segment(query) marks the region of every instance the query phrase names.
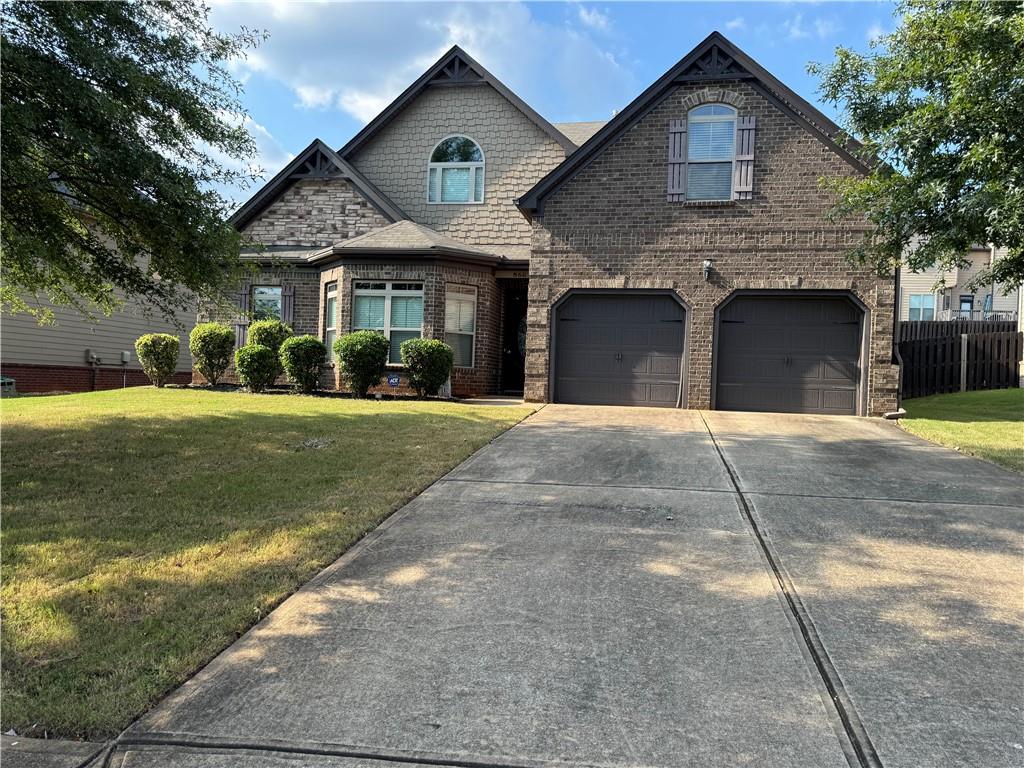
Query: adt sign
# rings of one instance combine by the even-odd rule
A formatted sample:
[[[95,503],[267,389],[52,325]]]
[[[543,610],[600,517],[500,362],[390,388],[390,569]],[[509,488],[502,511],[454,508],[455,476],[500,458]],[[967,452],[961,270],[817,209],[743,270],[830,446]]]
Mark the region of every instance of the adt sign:
[[[396,387],[400,386],[401,376],[392,374],[387,376],[387,384],[392,387]]]

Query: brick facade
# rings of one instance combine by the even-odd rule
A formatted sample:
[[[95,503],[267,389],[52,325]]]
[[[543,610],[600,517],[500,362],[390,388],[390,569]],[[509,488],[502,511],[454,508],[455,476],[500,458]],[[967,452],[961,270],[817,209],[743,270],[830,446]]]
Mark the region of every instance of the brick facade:
[[[83,392],[152,385],[143,370],[110,366],[61,366],[6,363],[0,367],[0,374],[16,380],[16,392],[23,393]],[[178,371],[171,378],[169,383],[183,385],[190,383],[190,373]]]
[[[415,221],[468,244],[485,247],[500,255],[524,259],[529,257],[530,226],[512,202],[564,159],[565,150],[492,87],[486,86],[428,88],[348,160]],[[427,172],[430,153],[441,140],[452,135],[467,135],[478,143],[485,157],[484,204],[428,204],[427,199]]]
[[[898,369],[892,362],[894,281],[850,264],[844,253],[864,235],[855,221],[830,222],[826,216],[833,199],[820,185],[818,178],[856,172],[847,163],[749,85],[736,83],[679,86],[545,201],[543,212],[534,217],[528,322],[526,398],[535,401],[549,400],[550,307],[571,288],[640,288],[673,290],[690,306],[686,402],[691,409],[711,406],[714,311],[735,291],[744,289],[845,290],[859,298],[869,309],[868,413],[877,414],[897,407]],[[686,116],[689,107],[709,101],[734,105],[741,116],[752,115],[757,119],[753,199],[720,203],[682,203],[666,201],[668,120]],[[702,261],[712,259],[715,267],[708,282],[702,276]]]
[[[320,275],[320,294],[325,295],[326,285],[331,282],[338,282],[338,335],[352,331],[352,307],[353,285],[355,281],[385,281],[422,282],[424,294],[423,338],[444,339],[445,296],[448,285],[473,286],[477,291],[477,305],[474,365],[470,368],[455,368],[452,375],[452,389],[454,396],[465,397],[491,393],[497,390],[500,343],[499,338],[501,299],[496,280],[491,269],[442,262],[438,263],[351,264],[325,269]],[[320,303],[319,323],[323,325],[323,302]],[[384,386],[374,391],[395,392],[393,388]],[[335,378],[335,386],[342,386]]]

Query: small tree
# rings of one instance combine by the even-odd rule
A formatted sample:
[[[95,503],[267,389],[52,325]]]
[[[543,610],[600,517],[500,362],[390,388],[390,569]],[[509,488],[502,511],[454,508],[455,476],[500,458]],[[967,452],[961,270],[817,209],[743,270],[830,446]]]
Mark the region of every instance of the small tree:
[[[308,393],[315,391],[318,387],[321,370],[326,358],[326,346],[313,335],[304,335],[286,339],[281,346],[279,356],[280,363],[289,379],[300,391]]]
[[[279,363],[273,351],[266,346],[250,343],[240,348],[235,354],[235,364],[240,382],[252,392],[262,392],[275,381],[278,375]]]
[[[189,339],[189,349],[195,361],[195,367],[211,385],[215,385],[230,364],[234,350],[235,332],[228,326],[214,322],[198,324],[191,332]]]
[[[279,355],[281,346],[285,340],[293,336],[293,331],[291,327],[279,320],[273,319],[254,321],[249,327],[247,340],[248,344],[255,344],[267,347],[272,351],[276,361]],[[275,378],[284,372],[278,363],[277,372]]]
[[[143,335],[136,340],[135,345],[136,354],[146,375],[156,387],[161,388],[167,383],[174,374],[178,359],[180,344],[179,338],[169,334],[157,333]]]
[[[945,0],[904,0],[896,6],[899,28],[874,40],[867,54],[839,47],[831,64],[811,64],[810,71],[820,77],[823,100],[841,106],[845,128],[863,144],[850,147],[870,165],[870,173],[825,179],[828,187],[838,194],[836,214],[866,220],[870,229],[852,251],[853,257],[885,274],[900,264],[916,272],[934,266],[941,272],[965,265],[965,254],[977,243],[1006,247],[1007,255],[973,277],[972,285],[998,283],[1011,287],[1024,281],[1024,68],[1024,14],[1019,3]]]
[[[385,372],[390,346],[388,338],[377,332],[365,330],[347,334],[336,340],[334,347],[341,369],[342,375],[355,396],[362,398],[366,396],[369,388],[378,385]]]
[[[439,340],[433,339],[411,339],[403,342],[400,348],[402,361],[407,373],[410,385],[416,390],[418,395],[422,397],[426,395],[435,396],[451,374],[454,359],[452,347]]]

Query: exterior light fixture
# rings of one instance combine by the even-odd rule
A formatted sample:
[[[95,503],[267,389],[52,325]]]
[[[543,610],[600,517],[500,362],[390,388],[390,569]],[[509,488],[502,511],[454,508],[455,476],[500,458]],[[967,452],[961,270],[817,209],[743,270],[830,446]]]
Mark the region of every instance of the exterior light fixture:
[[[713,261],[709,259],[704,259],[702,266],[703,277],[705,281],[708,281],[713,267]]]

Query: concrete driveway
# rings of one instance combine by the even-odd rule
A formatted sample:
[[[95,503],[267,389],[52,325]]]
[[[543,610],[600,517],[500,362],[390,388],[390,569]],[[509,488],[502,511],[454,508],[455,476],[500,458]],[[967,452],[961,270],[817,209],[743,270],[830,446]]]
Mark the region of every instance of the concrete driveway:
[[[1021,477],[920,441],[885,423],[863,419],[549,406],[478,453],[424,493],[288,601],[123,735],[109,764],[117,766],[382,768],[413,763],[447,766],[748,766],[789,768],[1007,766],[1024,764],[1022,721],[1022,518],[1024,494]]]

